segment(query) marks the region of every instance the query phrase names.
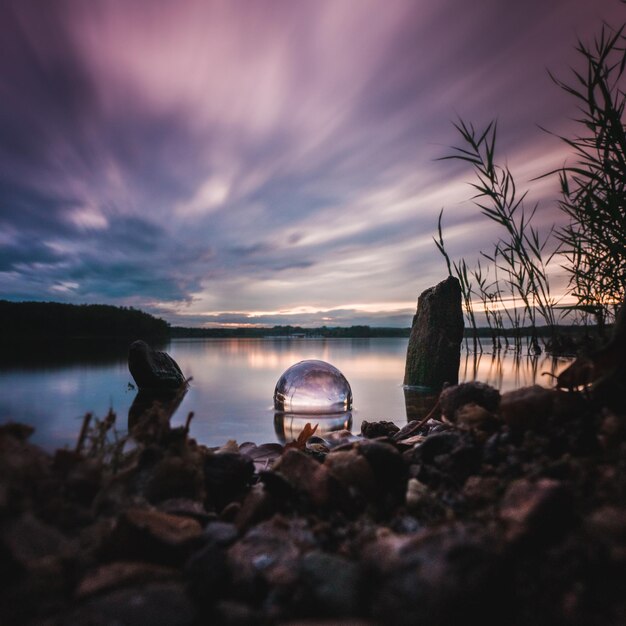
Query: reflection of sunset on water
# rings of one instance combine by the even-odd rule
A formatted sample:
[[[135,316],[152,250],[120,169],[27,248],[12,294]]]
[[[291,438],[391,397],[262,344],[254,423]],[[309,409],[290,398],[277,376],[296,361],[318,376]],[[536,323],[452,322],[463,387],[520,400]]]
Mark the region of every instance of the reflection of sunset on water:
[[[362,421],[390,420],[402,426],[410,417],[429,411],[430,399],[406,393],[402,385],[408,338],[372,338],[367,339],[257,339],[175,340],[161,347],[175,359],[186,377],[193,377],[188,391],[172,418],[172,425],[183,425],[189,412],[195,412],[190,435],[205,445],[221,445],[229,439],[261,443],[275,441],[273,394],[278,379],[286,369],[302,360],[317,359],[330,363],[342,372],[351,386],[353,399],[352,432],[359,434]],[[81,353],[68,358],[67,362],[41,369],[41,362],[35,358],[32,366],[0,372],[0,410],[5,417],[19,416],[37,428],[35,436],[38,443],[60,446],[75,443],[78,421],[87,409],[102,417],[111,408],[120,415],[127,415],[135,394],[128,391],[127,347],[123,345],[117,356],[111,355],[110,362],[92,363]],[[536,383],[548,387],[552,385],[552,378],[542,372],[559,373],[567,364],[565,360],[554,361],[547,356],[514,358],[511,352],[476,355],[462,351],[459,381],[464,382],[476,379],[505,390]]]

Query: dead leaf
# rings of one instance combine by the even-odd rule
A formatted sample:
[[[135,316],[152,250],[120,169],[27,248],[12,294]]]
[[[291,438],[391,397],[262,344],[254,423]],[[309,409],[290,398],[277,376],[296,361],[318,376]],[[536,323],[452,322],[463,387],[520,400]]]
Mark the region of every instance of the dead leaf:
[[[304,427],[302,431],[296,440],[286,444],[285,449],[295,448],[299,450],[304,450],[306,447],[306,443],[314,434],[317,430],[319,424],[316,424],[313,428],[309,422]]]

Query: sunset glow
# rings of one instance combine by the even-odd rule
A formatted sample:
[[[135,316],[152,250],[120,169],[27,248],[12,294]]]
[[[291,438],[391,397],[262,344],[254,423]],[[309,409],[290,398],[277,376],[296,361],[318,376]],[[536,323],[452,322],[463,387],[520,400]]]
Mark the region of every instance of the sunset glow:
[[[576,104],[551,82],[547,70],[565,78],[576,61],[576,38],[591,39],[605,20],[616,22],[626,17],[625,5],[615,0],[535,0],[514,4],[490,0],[404,0],[204,1],[6,0],[0,8],[0,298],[113,304],[138,307],[182,326],[410,324],[418,294],[445,277],[446,268],[432,241],[440,209],[445,206],[446,235],[452,256],[473,258],[494,240],[493,226],[482,222],[471,203],[470,172],[459,163],[437,161],[457,140],[450,122],[459,116],[481,124],[498,117],[501,155],[538,207],[537,226],[548,228],[561,218],[556,208],[557,179],[531,180],[571,158],[563,144],[537,126],[566,134],[572,130]],[[562,290],[565,273],[555,266],[555,284]]]

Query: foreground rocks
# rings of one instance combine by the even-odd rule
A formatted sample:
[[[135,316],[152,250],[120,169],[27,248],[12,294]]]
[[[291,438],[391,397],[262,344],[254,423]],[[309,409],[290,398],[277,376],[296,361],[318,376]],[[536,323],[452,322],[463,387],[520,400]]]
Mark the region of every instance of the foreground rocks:
[[[399,429],[388,422],[364,424],[361,439],[305,437],[284,446],[229,443],[214,450],[195,443],[185,428],[170,428],[167,417],[154,412],[136,426],[134,439],[117,443],[103,436],[112,431],[113,418],[92,422],[76,451],[61,450],[50,456],[28,442],[31,429],[17,424],[0,426],[0,623],[5,624],[337,624],[530,624],[626,624],[626,433],[624,410],[609,409],[586,394],[533,388],[502,394],[482,384],[449,387],[441,397],[442,417]]]

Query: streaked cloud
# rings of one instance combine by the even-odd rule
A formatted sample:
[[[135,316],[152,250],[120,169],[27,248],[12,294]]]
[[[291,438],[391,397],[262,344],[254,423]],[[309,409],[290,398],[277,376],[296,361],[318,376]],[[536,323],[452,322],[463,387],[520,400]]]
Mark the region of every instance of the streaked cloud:
[[[409,324],[419,292],[443,278],[446,268],[431,242],[440,209],[445,206],[446,237],[453,256],[475,255],[498,236],[467,201],[469,172],[459,163],[435,161],[457,140],[450,122],[459,115],[480,124],[498,116],[501,154],[517,175],[518,184],[531,187],[529,202],[540,202],[536,224],[545,229],[555,222],[556,180],[530,181],[568,158],[563,146],[536,125],[567,133],[576,106],[549,81],[547,67],[564,76],[575,59],[575,37],[588,38],[598,31],[603,17],[615,23],[626,17],[618,0],[591,3],[586,0],[530,1],[513,5],[493,0],[305,0],[301,2],[228,0],[109,0],[38,2],[34,0],[6,0],[0,12],[0,298],[131,304],[160,314],[174,324]]]

